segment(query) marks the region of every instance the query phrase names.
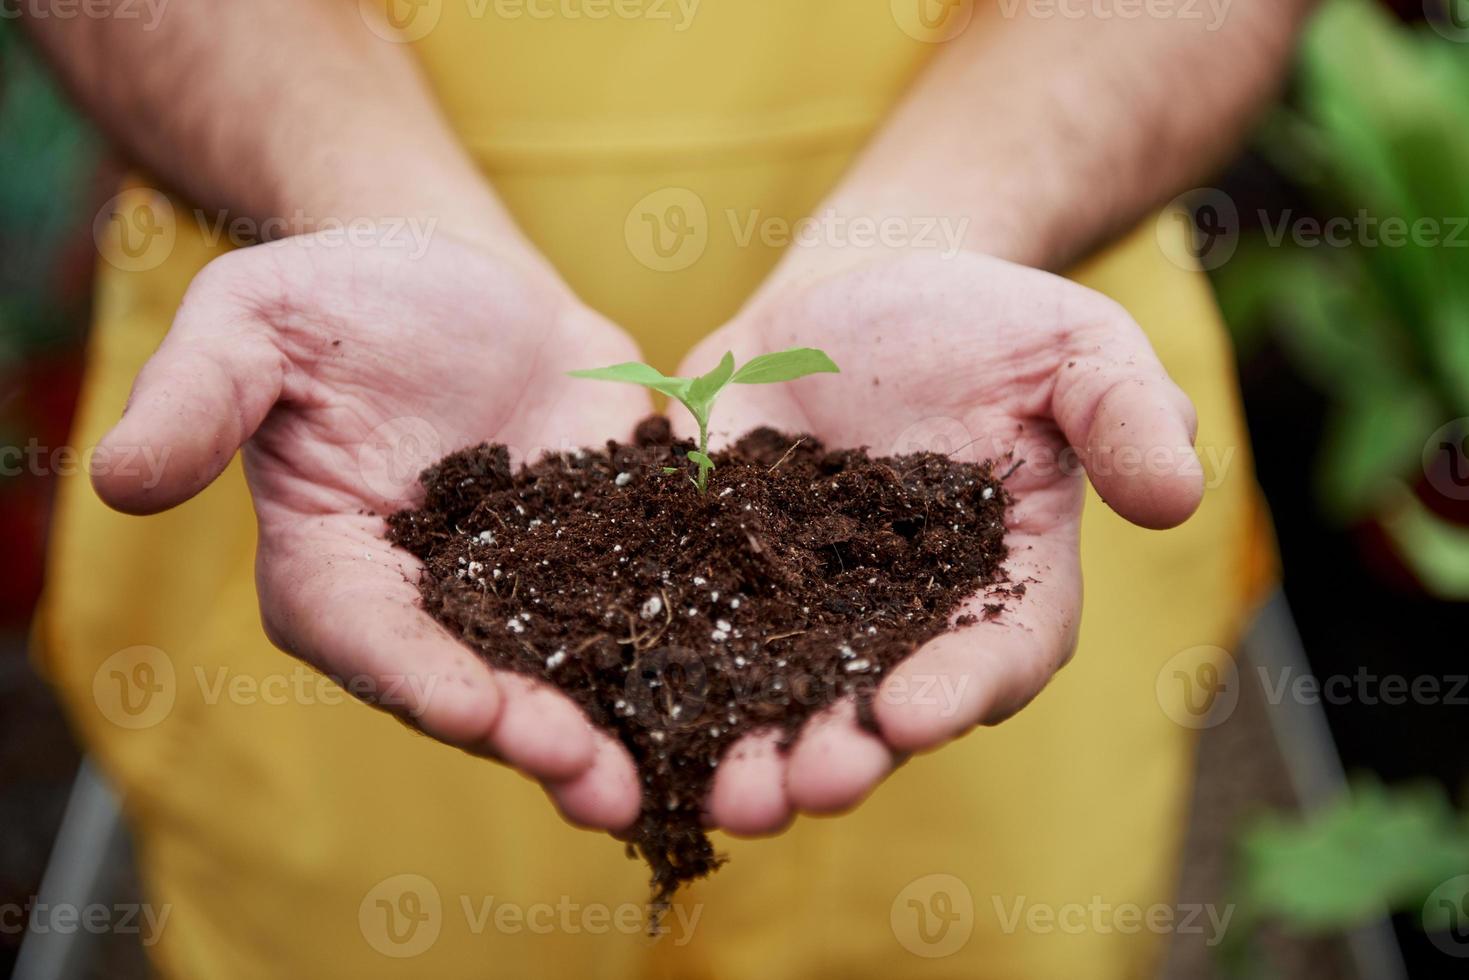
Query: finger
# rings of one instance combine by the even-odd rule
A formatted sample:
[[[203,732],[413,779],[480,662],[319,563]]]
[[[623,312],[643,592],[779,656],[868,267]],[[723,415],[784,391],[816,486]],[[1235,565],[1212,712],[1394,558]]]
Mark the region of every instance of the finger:
[[[710,822],[735,836],[758,836],[776,833],[790,822],[793,812],[785,791],[786,761],[779,746],[779,732],[767,731],[745,737],[728,750],[719,765],[708,807]]]
[[[859,726],[855,702],[845,700],[809,721],[790,754],[787,768],[788,796],[795,809],[816,814],[838,813],[853,808],[893,770],[895,762],[892,752],[882,739]]]
[[[995,724],[1013,715],[1033,699],[1074,652],[1080,611],[1081,582],[1074,530],[1063,528],[1040,534],[1012,530],[1007,542],[1012,552],[1007,564],[1012,583],[1027,585],[1023,598],[979,596],[966,603],[959,613],[980,617],[976,624],[939,635],[894,669],[884,680],[872,707],[884,741],[900,753],[933,748],[977,726]],[[1005,608],[989,619],[983,605],[999,601]]]
[[[1097,493],[1122,517],[1147,528],[1168,528],[1184,522],[1197,508],[1203,495],[1203,468],[1193,448],[1198,421],[1190,399],[1168,376],[1139,327],[1118,306],[1102,318],[1106,321],[1074,335],[1075,353],[1061,363],[1050,409],[1070,444],[1075,447]]]
[[[494,756],[537,778],[566,781],[584,773],[594,762],[595,746],[586,717],[566,697],[528,678],[493,670],[418,609],[414,580],[420,572],[413,560],[381,539],[381,520],[364,516],[333,515],[285,522],[263,522],[257,577],[266,630],[273,643],[337,678],[349,691],[386,708],[434,737],[473,752]]]
[[[604,733],[594,733],[595,755],[592,765],[583,773],[571,779],[547,784],[547,790],[561,813],[570,822],[583,828],[618,832],[630,828],[639,816],[641,792],[633,761],[627,750]]]
[[[199,492],[223,471],[242,444],[254,433],[282,392],[286,363],[266,328],[242,297],[235,267],[242,253],[232,253],[214,261],[193,280],[166,339],[139,373],[122,418],[99,443],[99,460],[115,455],[158,460],[157,472],[132,466],[94,466],[93,483],[100,497],[112,508],[134,514],[154,513],[179,504]]]

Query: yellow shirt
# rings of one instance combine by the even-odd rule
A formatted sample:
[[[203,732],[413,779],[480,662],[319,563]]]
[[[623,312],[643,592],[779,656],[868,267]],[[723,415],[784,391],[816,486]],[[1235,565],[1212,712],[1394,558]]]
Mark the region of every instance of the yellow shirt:
[[[536,788],[515,774],[412,735],[389,718],[343,698],[263,639],[253,586],[254,521],[238,464],[199,498],[162,516],[137,520],[106,511],[82,479],[65,480],[59,499],[51,578],[37,633],[45,663],[88,747],[123,793],[150,901],[169,914],[152,952],[163,975],[182,977],[881,977],[1138,977],[1153,971],[1164,937],[1084,910],[1170,903],[1191,775],[1194,730],[1166,665],[1202,646],[1231,644],[1260,580],[1257,516],[1228,348],[1204,278],[1172,261],[1181,225],[1147,225],[1074,276],[1121,301],[1150,333],[1167,367],[1198,404],[1209,491],[1199,515],[1181,530],[1159,534],[1131,528],[1090,497],[1082,537],[1088,598],[1078,659],[1018,718],[909,763],[853,815],[800,821],[779,839],[721,842],[732,863],[682,897],[661,943],[645,942],[628,907],[646,900],[645,871],[609,839],[564,826]],[[973,6],[910,0],[703,0],[392,0],[450,120],[525,229],[585,300],[631,330],[662,368],[735,310],[777,259],[777,247],[736,233],[752,218],[798,219],[823,197],[932,51],[948,20]],[[133,375],[162,337],[190,277],[215,254],[183,202],[175,202],[172,245],[157,263],[103,265],[76,446],[91,446],[119,414]],[[668,208],[691,195],[704,210],[682,213],[701,233],[691,250],[650,237]],[[1063,916],[1050,929],[1026,924],[1034,908]]]

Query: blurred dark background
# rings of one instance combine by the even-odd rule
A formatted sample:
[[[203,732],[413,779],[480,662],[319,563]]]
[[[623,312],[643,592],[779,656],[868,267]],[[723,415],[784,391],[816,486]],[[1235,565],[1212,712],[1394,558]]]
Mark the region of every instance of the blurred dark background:
[[[1356,775],[1355,792],[1312,802],[1290,788],[1289,747],[1262,700],[1238,714],[1235,731],[1206,732],[1198,810],[1211,816],[1191,836],[1193,887],[1240,904],[1244,932],[1206,967],[1247,976],[1351,976],[1343,939],[1386,908],[1411,977],[1464,976],[1469,948],[1469,921],[1435,920],[1423,902],[1437,886],[1469,871],[1467,638],[1469,634],[1469,127],[1469,12],[1459,0],[1333,0],[1305,41],[1290,90],[1247,149],[1209,189],[1192,197],[1200,259],[1209,269],[1239,348],[1241,380],[1259,474],[1278,534],[1286,599],[1310,667],[1319,678],[1348,678],[1347,696],[1324,698],[1320,707],[1342,768]],[[65,446],[79,383],[95,258],[91,221],[115,189],[120,172],[92,130],[74,115],[8,19],[0,18],[0,447]],[[9,464],[0,475],[0,904],[24,906],[37,893],[80,755],[25,651],[29,618],[41,587],[52,475]],[[1436,678],[1438,694],[1397,700],[1379,696],[1387,677]],[[0,931],[0,971],[10,972],[22,936]],[[1406,240],[1391,244],[1386,219],[1402,221]]]

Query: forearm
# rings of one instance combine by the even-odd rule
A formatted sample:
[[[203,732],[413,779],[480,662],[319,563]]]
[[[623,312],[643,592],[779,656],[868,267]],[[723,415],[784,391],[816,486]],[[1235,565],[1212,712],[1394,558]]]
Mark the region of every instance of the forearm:
[[[518,239],[508,218],[443,120],[406,46],[382,40],[367,28],[354,0],[191,0],[166,5],[155,25],[131,16],[35,17],[27,27],[76,98],[122,150],[158,181],[201,207],[262,223],[277,218],[292,232],[327,219],[427,217],[464,236]]]
[[[940,52],[825,206],[844,216],[938,219],[963,230],[964,247],[1042,268],[1059,269],[1131,227],[1150,210],[1197,182],[1226,159],[1278,85],[1310,0],[1235,0],[1215,30],[1206,19],[1034,17],[1022,2],[1008,19],[995,4]],[[792,266],[806,261],[792,254]]]

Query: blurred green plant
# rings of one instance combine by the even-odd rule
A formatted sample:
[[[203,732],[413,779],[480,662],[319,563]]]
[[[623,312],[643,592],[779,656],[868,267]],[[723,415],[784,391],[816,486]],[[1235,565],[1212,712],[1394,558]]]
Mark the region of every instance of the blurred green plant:
[[[13,18],[0,18],[0,189],[0,371],[33,351],[73,340],[78,322],[74,297],[57,296],[59,284],[54,273],[60,252],[86,222],[99,144],[90,126],[71,108],[59,88],[25,42]]]
[[[1234,889],[1234,931],[1225,939],[1224,960],[1237,975],[1262,976],[1252,941],[1261,925],[1271,921],[1296,934],[1323,934],[1350,930],[1394,911],[1413,915],[1428,932],[1440,932],[1458,924],[1449,920],[1450,908],[1469,899],[1469,820],[1457,811],[1437,786],[1384,787],[1374,779],[1356,780],[1350,793],[1304,820],[1272,813],[1259,816],[1244,828],[1239,844]],[[1446,896],[1445,888],[1457,888],[1456,894]],[[1427,902],[1431,895],[1448,901]]]
[[[1272,164],[1305,191],[1316,215],[1345,219],[1354,230],[1337,242],[1301,241],[1285,233],[1285,222],[1243,239],[1233,259],[1214,274],[1222,306],[1243,350],[1262,339],[1267,327],[1304,376],[1332,399],[1328,432],[1317,463],[1319,495],[1329,515],[1344,523],[1379,517],[1420,580],[1440,594],[1469,597],[1469,546],[1447,550],[1423,534],[1425,520],[1451,535],[1457,529],[1433,516],[1406,489],[1420,471],[1425,439],[1447,421],[1469,417],[1469,44],[1455,44],[1425,26],[1407,27],[1367,0],[1335,0],[1324,8],[1304,37],[1293,98],[1268,118],[1259,145]],[[1399,245],[1383,241],[1381,223],[1390,218],[1407,233]]]

